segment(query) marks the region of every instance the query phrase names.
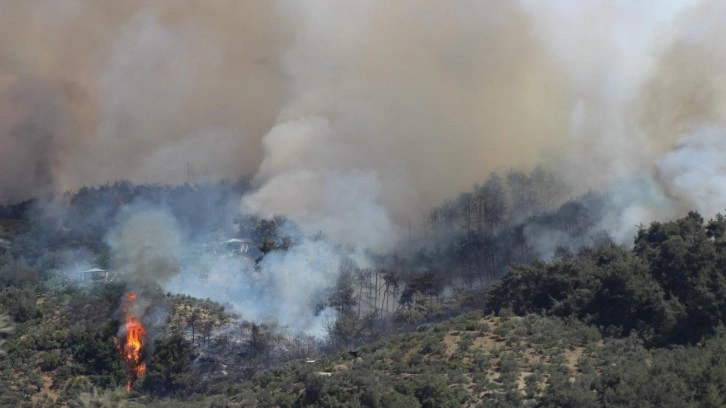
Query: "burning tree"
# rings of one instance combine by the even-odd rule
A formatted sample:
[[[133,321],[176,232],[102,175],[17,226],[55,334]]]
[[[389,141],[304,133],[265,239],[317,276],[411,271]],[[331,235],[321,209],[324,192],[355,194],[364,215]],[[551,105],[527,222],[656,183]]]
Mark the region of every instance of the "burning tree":
[[[126,387],[127,391],[131,391],[133,383],[145,374],[146,370],[146,365],[142,358],[141,350],[144,345],[146,337],[146,331],[142,323],[130,310],[133,303],[136,299],[136,293],[132,291],[126,295],[122,308],[124,315],[125,322],[121,327],[119,336],[115,341],[125,365],[127,376],[127,383]]]

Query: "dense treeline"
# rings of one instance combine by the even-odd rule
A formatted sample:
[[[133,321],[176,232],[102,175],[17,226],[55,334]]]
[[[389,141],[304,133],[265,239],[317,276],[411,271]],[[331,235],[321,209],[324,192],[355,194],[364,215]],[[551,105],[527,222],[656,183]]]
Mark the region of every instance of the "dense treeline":
[[[514,170],[510,171],[504,177],[496,173],[492,173],[484,184],[474,186],[471,191],[462,193],[454,200],[449,200],[440,207],[431,210],[427,220],[433,234],[445,234],[457,230],[462,230],[468,233],[472,232],[493,234],[508,225],[519,223],[530,217],[555,209],[563,201],[566,189],[553,175],[541,168],[537,168],[529,174]]]
[[[444,280],[450,285],[458,282],[460,286],[485,288],[491,281],[499,276],[513,263],[526,263],[542,258],[549,258],[562,248],[573,250],[589,246],[598,246],[608,242],[607,234],[597,228],[604,214],[604,198],[592,192],[576,199],[568,199],[565,187],[551,174],[538,167],[529,174],[512,170],[504,176],[492,172],[486,182],[431,210],[427,218],[425,239],[420,251],[412,256],[413,269],[446,270]]]
[[[510,307],[516,314],[543,313],[560,316],[575,316],[600,327],[607,333],[627,336],[634,330],[650,344],[659,345],[672,343],[694,344],[726,322],[726,220],[721,214],[706,223],[698,213],[691,212],[688,216],[678,220],[662,223],[656,222],[647,227],[641,227],[636,236],[633,249],[612,245],[585,250],[576,255],[562,254],[562,258],[553,263],[538,262],[527,265],[516,265],[493,286],[486,296],[488,308],[495,311]]]
[[[482,184],[433,210],[428,214],[423,230],[411,234],[398,253],[377,255],[375,268],[369,269],[343,268],[337,289],[329,299],[343,318],[331,329],[332,338],[342,345],[353,346],[379,337],[397,328],[414,326],[422,322],[435,320],[470,307],[483,305],[481,293],[513,264],[527,264],[540,258],[553,256],[559,251],[606,245],[610,241],[605,233],[596,229],[604,213],[602,197],[592,193],[565,202],[565,189],[552,174],[538,168],[530,173],[511,171],[504,176],[494,173]]]

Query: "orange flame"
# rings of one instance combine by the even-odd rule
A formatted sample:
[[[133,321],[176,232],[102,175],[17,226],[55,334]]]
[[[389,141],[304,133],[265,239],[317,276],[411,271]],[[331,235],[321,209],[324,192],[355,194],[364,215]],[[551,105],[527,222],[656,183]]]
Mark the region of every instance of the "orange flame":
[[[146,366],[142,360],[141,349],[143,347],[146,335],[146,331],[140,320],[129,311],[129,306],[136,298],[136,294],[132,291],[128,293],[122,308],[125,316],[125,323],[120,340],[116,338],[116,343],[126,367],[127,377],[128,378],[126,387],[127,391],[131,391],[133,383],[145,374]]]

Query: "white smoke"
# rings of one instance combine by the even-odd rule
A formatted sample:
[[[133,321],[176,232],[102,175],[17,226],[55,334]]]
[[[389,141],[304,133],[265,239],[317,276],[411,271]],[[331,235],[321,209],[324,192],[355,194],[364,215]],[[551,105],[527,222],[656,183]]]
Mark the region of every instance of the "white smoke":
[[[725,208],[724,166],[720,164],[724,148],[723,129],[711,124],[726,119],[726,112],[722,109],[726,96],[722,84],[725,48],[714,39],[722,34],[723,26],[717,23],[726,13],[726,7],[717,2],[692,0],[627,2],[594,1],[588,2],[567,1],[554,4],[538,0],[527,0],[522,3],[535,15],[533,26],[566,74],[574,96],[569,121],[568,133],[572,148],[562,162],[554,167],[575,191],[596,190],[606,197],[604,217],[597,228],[608,232],[616,242],[630,244],[638,225],[674,217],[694,208],[709,218]]]
[[[200,298],[208,298],[227,305],[244,319],[255,321],[275,321],[293,333],[300,333],[321,338],[326,337],[328,327],[336,318],[335,310],[325,305],[325,301],[335,288],[343,255],[341,249],[323,240],[304,239],[286,251],[277,251],[267,254],[257,267],[251,259],[223,256],[209,252],[198,252],[192,257],[185,258],[181,273],[173,278],[165,287],[168,291],[188,294]]]
[[[111,250],[113,269],[119,273],[130,282],[143,285],[153,282],[162,285],[180,272],[180,262],[185,253],[184,241],[177,221],[168,211],[144,202],[137,202],[122,208],[117,220],[118,225],[108,233],[105,239]]]
[[[200,237],[184,232],[172,214],[163,208],[144,202],[137,202],[123,208],[118,218],[118,224],[105,238],[111,250],[113,269],[135,290],[150,290],[153,283],[168,292],[187,294],[201,298],[208,298],[227,305],[244,319],[256,321],[275,321],[294,333],[301,333],[321,338],[326,337],[328,325],[335,321],[336,313],[324,303],[336,287],[337,279],[343,259],[353,257],[360,266],[369,266],[363,253],[345,249],[324,239],[311,239],[296,236],[296,243],[288,251],[274,251],[266,255],[257,266],[252,258],[232,254],[229,250],[219,248],[220,243],[199,241]],[[148,312],[142,308],[151,306],[150,300],[141,296],[137,306],[140,317]]]
[[[667,192],[679,203],[683,206],[684,210],[693,209],[708,217],[726,210],[726,127],[715,125],[704,125],[679,139],[677,148],[658,159],[657,165],[658,175]]]
[[[296,220],[309,235],[321,230],[336,242],[368,249],[383,251],[395,243],[396,231],[387,209],[382,202],[382,176],[374,169],[347,168],[355,156],[354,150],[340,144],[332,135],[329,121],[319,116],[282,123],[275,126],[263,140],[266,156],[255,179],[262,184],[260,189],[243,199],[244,209],[265,216],[284,215]]]

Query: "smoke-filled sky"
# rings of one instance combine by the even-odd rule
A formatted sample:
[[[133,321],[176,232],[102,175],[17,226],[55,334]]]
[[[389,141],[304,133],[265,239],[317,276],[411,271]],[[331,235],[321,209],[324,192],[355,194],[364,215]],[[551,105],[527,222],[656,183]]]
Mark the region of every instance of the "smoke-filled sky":
[[[485,178],[492,171],[543,165],[562,175],[575,193],[629,179],[646,179],[667,203],[656,206],[662,214],[694,207],[708,214],[726,208],[726,145],[726,42],[726,4],[718,0],[638,1],[457,0],[338,1],[334,0],[128,0],[121,2],[86,0],[10,0],[0,3],[0,201],[14,201],[45,192],[122,179],[140,182],[185,182],[189,163],[196,181],[252,175],[257,191],[244,199],[241,207],[264,215],[285,214],[311,230],[322,230],[336,240],[377,249],[395,238],[396,226]],[[646,202],[633,198],[628,214],[650,214]]]

